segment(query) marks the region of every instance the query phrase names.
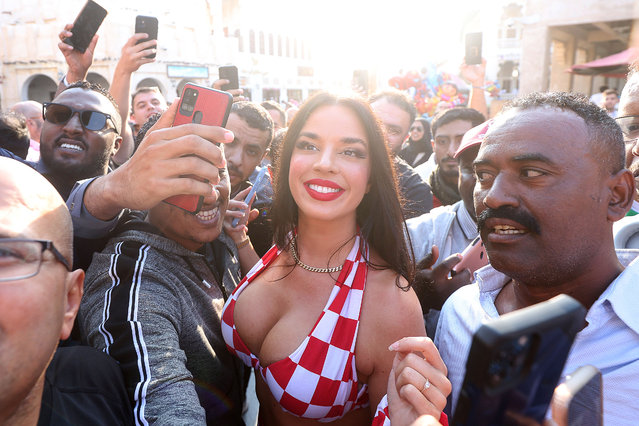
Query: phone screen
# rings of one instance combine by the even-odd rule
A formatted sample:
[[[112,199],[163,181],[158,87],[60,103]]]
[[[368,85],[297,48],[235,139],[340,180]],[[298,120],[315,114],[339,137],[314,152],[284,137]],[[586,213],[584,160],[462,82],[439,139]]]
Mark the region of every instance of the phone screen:
[[[470,33],[466,34],[465,55],[465,63],[468,65],[482,64],[482,32],[477,33]]]
[[[139,40],[136,44],[139,44],[151,40],[157,40],[158,28],[158,21],[156,17],[138,15],[136,18],[135,33],[145,33],[149,35],[147,38]],[[156,57],[156,53],[146,56],[146,58],[152,59]]]
[[[72,46],[74,49],[84,53],[89,45],[93,37],[96,33],[107,14],[107,11],[98,4],[91,0],[88,0],[87,2],[74,22],[72,30],[73,35],[69,38],[65,38],[64,42]]]

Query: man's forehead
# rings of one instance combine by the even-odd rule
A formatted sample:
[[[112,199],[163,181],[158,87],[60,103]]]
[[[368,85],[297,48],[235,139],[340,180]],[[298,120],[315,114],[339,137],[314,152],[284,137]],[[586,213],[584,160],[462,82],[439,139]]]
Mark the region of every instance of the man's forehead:
[[[567,150],[573,148],[584,149],[589,139],[588,131],[583,119],[572,111],[551,107],[537,107],[524,109],[514,108],[506,111],[495,118],[483,141],[478,155],[478,159],[486,155],[487,151],[499,155],[512,147],[520,151],[538,151],[543,147],[562,150]]]
[[[140,93],[135,96],[134,103],[137,103],[141,101],[146,101],[156,99],[160,101],[161,103],[165,103],[165,100],[163,96],[157,92],[153,91],[149,91],[151,92],[144,92]]]
[[[618,116],[620,117],[630,115],[639,115],[639,72],[636,72],[627,82],[620,98]]]
[[[457,119],[445,124],[438,126],[434,137],[445,136],[456,136],[465,134],[469,130],[473,127],[472,121],[467,120]]]
[[[90,108],[102,112],[111,114],[115,112],[115,108],[109,99],[105,96],[93,90],[80,88],[78,87],[65,90],[56,97],[53,102],[78,108]]]
[[[409,123],[410,119],[410,114],[399,106],[389,102],[386,98],[382,98],[370,104],[370,105],[373,110],[380,118],[384,124],[392,124],[409,127],[411,123]]]
[[[263,130],[251,127],[242,117],[235,113],[231,113],[228,118],[226,128],[234,133],[235,137],[243,144],[256,144],[264,149],[268,142],[269,134],[268,130]]]

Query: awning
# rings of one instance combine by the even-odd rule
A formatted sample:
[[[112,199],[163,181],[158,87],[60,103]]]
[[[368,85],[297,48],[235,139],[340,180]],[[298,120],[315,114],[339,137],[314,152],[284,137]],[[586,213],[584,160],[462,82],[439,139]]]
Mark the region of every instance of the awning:
[[[580,75],[595,75],[604,74],[610,76],[626,76],[628,69],[628,65],[639,58],[639,47],[632,47],[621,52],[586,63],[574,65],[565,71]]]

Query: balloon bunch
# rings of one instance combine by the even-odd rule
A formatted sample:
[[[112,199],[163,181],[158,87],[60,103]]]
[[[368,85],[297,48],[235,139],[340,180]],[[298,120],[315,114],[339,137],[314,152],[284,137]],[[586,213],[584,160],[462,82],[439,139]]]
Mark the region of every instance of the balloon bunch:
[[[414,99],[415,105],[420,115],[433,116],[436,110],[438,105],[442,104],[448,108],[466,105],[468,99],[464,94],[459,92],[458,88],[454,81],[459,79],[445,72],[440,72],[434,64],[430,64],[420,72],[414,71],[409,71],[402,75],[394,76],[389,81],[389,85],[399,90],[406,91]],[[499,88],[497,82],[487,82],[485,88],[493,98],[499,94]]]

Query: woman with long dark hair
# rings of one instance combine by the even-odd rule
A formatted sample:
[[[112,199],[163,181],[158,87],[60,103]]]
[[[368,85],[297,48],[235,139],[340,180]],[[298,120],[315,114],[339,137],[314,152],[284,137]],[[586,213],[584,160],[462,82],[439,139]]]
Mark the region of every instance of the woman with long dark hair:
[[[432,138],[430,124],[424,117],[417,117],[411,125],[409,132],[409,138],[404,145],[399,154],[400,158],[407,162],[413,168],[427,161],[433,152],[431,141]]]
[[[253,267],[225,305],[222,328],[224,338],[230,350],[256,370],[256,389],[260,404],[260,424],[298,424],[333,421],[337,424],[370,424],[377,405],[386,392],[394,354],[388,346],[404,336],[425,336],[425,330],[419,302],[409,284],[414,277],[414,261],[404,238],[405,230],[395,175],[381,126],[366,103],[361,100],[318,93],[301,107],[288,130],[281,149],[275,184],[275,196],[272,208],[275,246]],[[441,372],[428,379],[435,385],[447,379]]]

